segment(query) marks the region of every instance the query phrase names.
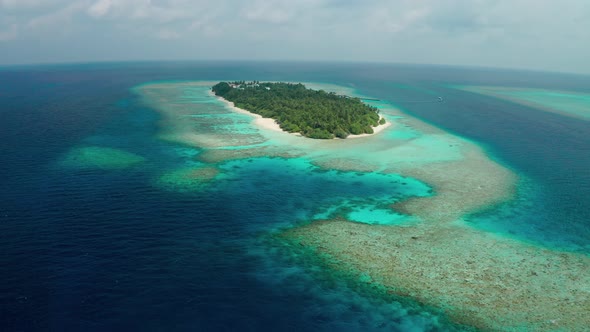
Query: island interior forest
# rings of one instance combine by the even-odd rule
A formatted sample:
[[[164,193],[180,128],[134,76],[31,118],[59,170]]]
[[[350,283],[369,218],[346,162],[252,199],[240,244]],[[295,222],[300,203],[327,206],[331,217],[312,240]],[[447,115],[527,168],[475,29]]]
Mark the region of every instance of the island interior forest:
[[[362,102],[360,98],[355,98],[321,90],[308,89],[302,83],[277,83],[253,81],[252,82],[236,81],[234,82],[221,82],[213,86],[212,90],[216,95],[234,103],[235,106],[266,118],[272,118],[277,122],[282,130],[292,133],[299,133],[306,137],[318,139],[346,138],[350,135],[367,134],[375,133],[372,128],[385,123],[385,119],[379,116],[379,109]]]

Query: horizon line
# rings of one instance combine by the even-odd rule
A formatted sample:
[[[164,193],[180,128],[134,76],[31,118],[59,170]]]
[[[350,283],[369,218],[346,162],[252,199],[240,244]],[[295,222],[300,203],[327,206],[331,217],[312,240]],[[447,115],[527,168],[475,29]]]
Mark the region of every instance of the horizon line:
[[[313,60],[305,59],[301,60],[287,59],[173,59],[140,59],[136,60],[100,60],[78,61],[55,61],[7,64],[0,64],[0,70],[23,68],[48,67],[78,66],[89,65],[107,65],[130,64],[165,63],[171,64],[192,63],[280,63],[325,64],[344,65],[348,64],[367,65],[397,66],[420,67],[430,67],[451,68],[471,70],[483,70],[530,72],[537,73],[570,75],[590,77],[590,73],[552,70],[511,67],[497,67],[481,65],[467,65],[424,63],[396,62],[376,61],[364,60],[366,61],[352,60]]]

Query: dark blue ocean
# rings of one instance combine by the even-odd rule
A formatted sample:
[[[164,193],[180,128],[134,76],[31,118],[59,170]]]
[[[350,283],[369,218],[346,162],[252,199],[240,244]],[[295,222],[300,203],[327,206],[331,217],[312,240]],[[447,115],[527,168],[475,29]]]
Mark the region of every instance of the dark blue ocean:
[[[337,193],[353,196],[381,189],[377,186],[359,189],[353,182],[336,186],[319,172],[310,179],[307,172],[281,173],[281,161],[241,168],[238,179],[219,190],[186,193],[167,191],[153,185],[153,174],[160,169],[185,162],[182,156],[170,152],[179,147],[156,138],[160,115],[141,102],[131,89],[141,83],[172,80],[271,80],[333,83],[353,87],[364,95],[387,100],[412,115],[482,145],[491,156],[523,177],[514,201],[484,210],[469,218],[476,227],[547,247],[590,254],[590,122],[451,88],[454,84],[541,88],[590,93],[590,77],[580,75],[450,67],[370,64],[197,62],[193,63],[123,63],[12,67],[0,68],[0,330],[5,331],[334,331],[442,331],[467,328],[450,324],[441,312],[406,299],[391,300],[375,296],[349,282],[336,280],[309,257],[295,257],[271,239],[274,231],[301,222],[301,210],[312,209],[314,203]],[[64,169],[56,162],[73,147],[83,144],[105,146],[130,151],[153,161],[144,167],[122,170]],[[444,103],[425,103],[437,96],[444,96]]]

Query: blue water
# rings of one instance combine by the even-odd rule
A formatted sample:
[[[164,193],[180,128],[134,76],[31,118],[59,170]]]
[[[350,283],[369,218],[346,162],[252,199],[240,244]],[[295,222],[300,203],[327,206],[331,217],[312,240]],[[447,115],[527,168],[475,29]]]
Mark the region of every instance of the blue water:
[[[348,217],[361,217],[367,206],[378,208],[383,201],[428,193],[428,185],[396,186],[394,178],[387,178],[399,191],[383,195],[383,177],[320,170],[302,160],[295,164],[279,158],[257,158],[244,162],[229,162],[220,166],[236,175],[202,191],[180,192],[154,186],[154,180],[164,171],[193,161],[200,151],[156,139],[159,115],[140,102],[130,89],[141,83],[162,80],[195,80],[244,79],[330,82],[354,87],[362,94],[391,101],[413,115],[481,143],[498,160],[524,177],[516,200],[469,217],[474,226],[543,245],[590,253],[590,123],[447,87],[453,84],[520,86],[589,92],[590,78],[582,76],[421,66],[291,63],[138,63],[5,68],[0,71],[0,260],[3,275],[0,287],[0,325],[5,331],[74,330],[101,331],[133,330],[160,331],[264,330],[425,331],[464,329],[450,324],[440,312],[405,299],[393,300],[376,297],[345,282],[334,281],[310,259],[289,256],[267,238],[272,231],[314,218],[344,200],[362,199]],[[93,145],[122,149],[143,156],[148,162],[123,170],[65,169],[57,161],[72,148]],[[440,95],[445,97],[445,103],[413,103]]]

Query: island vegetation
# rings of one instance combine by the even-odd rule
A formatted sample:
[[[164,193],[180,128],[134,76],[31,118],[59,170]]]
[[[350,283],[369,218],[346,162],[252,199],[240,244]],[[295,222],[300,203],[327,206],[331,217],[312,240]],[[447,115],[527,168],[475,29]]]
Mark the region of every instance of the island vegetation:
[[[235,81],[237,82],[221,82],[212,87],[213,93],[235,104],[235,106],[267,118],[273,118],[279,125],[282,130],[293,133],[299,133],[306,137],[320,139],[345,138],[351,134],[373,134],[373,128],[381,124],[385,124],[385,118],[380,118],[378,109],[363,103],[359,98],[354,98],[320,90],[307,89],[303,84]]]

